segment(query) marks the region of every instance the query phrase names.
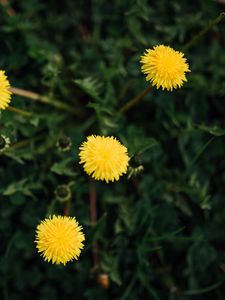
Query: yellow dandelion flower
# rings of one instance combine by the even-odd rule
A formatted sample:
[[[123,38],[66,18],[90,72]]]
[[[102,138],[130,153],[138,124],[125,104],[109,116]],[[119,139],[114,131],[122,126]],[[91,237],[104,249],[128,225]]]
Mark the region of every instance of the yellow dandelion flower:
[[[86,173],[92,177],[97,180],[104,180],[108,183],[110,181],[118,180],[121,175],[127,172],[129,157],[127,152],[127,148],[120,143],[116,138],[112,137],[96,136],[92,135],[87,137],[87,141],[83,142],[80,148],[80,154],[79,152],[80,160],[80,164],[84,164],[83,166]]]
[[[57,264],[61,263],[65,265],[67,262],[78,258],[80,254],[81,250],[84,246],[82,242],[85,240],[84,234],[82,232],[82,227],[78,223],[74,217],[60,216],[52,215],[54,216],[45,219],[37,226],[35,243],[38,250],[44,258],[44,260]]]
[[[153,49],[147,49],[143,56],[142,55],[140,61],[142,65],[141,69],[144,74],[146,74],[146,80],[151,82],[152,86],[156,86],[158,90],[161,86],[163,90],[166,89],[172,91],[172,90],[182,86],[184,81],[187,81],[185,72],[190,72],[188,63],[187,63],[183,53],[175,50],[168,46],[160,45],[153,47]]]
[[[4,110],[5,109],[7,108],[11,100],[11,93],[9,89],[10,87],[10,85],[6,75],[5,76],[5,71],[1,70],[0,71],[0,109]]]

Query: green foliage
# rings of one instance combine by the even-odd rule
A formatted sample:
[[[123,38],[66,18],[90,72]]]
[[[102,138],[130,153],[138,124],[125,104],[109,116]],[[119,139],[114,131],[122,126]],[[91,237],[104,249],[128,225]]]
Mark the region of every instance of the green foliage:
[[[12,106],[31,113],[28,117],[9,111],[2,111],[0,117],[0,134],[10,138],[10,147],[0,151],[0,229],[1,233],[0,298],[5,300],[30,299],[100,299],[104,300],[175,299],[183,300],[196,299],[224,300],[225,260],[225,182],[225,128],[224,124],[225,112],[224,100],[225,92],[224,20],[212,28],[200,39],[185,51],[192,72],[188,76],[188,82],[179,90],[168,92],[152,89],[139,104],[122,114],[117,113],[121,107],[147,87],[145,79],[140,70],[139,57],[145,49],[157,44],[164,44],[179,49],[185,49],[193,37],[225,9],[222,1],[175,1],[119,0],[113,1],[99,0],[77,1],[67,0],[63,2],[38,0],[22,1],[10,0],[4,5],[0,3],[1,69],[5,69],[12,86],[38,93],[36,99],[13,95]],[[67,203],[56,201],[55,192],[62,185],[70,186],[72,197],[70,215],[75,216],[84,229],[86,236],[85,248],[78,261],[70,263],[65,267],[48,264],[37,253],[33,240],[37,224],[50,213],[64,214]],[[102,134],[116,136],[127,146],[131,157],[129,172],[117,183],[91,182],[79,164],[78,152],[80,144],[90,134]],[[94,188],[96,194],[98,220],[93,227],[90,218],[89,197]],[[73,145],[69,151],[61,152],[57,146],[59,136],[69,136]],[[110,285],[105,290],[97,280],[99,274],[108,274]]]

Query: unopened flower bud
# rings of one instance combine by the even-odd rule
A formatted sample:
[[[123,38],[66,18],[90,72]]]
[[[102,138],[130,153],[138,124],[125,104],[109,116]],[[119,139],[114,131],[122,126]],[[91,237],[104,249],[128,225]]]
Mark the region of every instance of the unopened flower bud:
[[[69,151],[71,149],[72,143],[70,137],[66,136],[61,136],[58,140],[56,145],[59,150],[63,152]]]
[[[10,139],[9,138],[4,136],[5,135],[0,135],[0,151],[2,151],[9,147],[10,141]]]
[[[58,201],[63,203],[64,202],[68,201],[71,197],[72,196],[70,187],[68,185],[62,184],[57,187],[55,191],[55,195]]]

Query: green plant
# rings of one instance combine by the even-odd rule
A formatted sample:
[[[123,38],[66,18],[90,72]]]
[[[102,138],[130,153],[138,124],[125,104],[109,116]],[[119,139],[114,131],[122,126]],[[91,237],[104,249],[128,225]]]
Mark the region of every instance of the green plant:
[[[224,287],[225,209],[224,202],[224,119],[225,111],[223,103],[225,87],[223,22],[221,12],[224,8],[222,1],[174,1],[118,0],[111,2],[100,0],[76,1],[20,1],[12,0],[0,5],[1,69],[5,69],[13,88],[14,95],[11,106],[25,113],[21,114],[14,111],[1,111],[0,134],[10,139],[10,147],[0,151],[1,195],[0,199],[1,259],[1,299],[89,299],[164,299],[224,299]],[[34,243],[35,228],[42,218],[53,213],[75,215],[79,223],[83,225],[86,236],[85,248],[78,261],[65,267],[48,264],[38,256]],[[129,174],[116,183],[91,182],[79,164],[78,147],[89,134],[114,135],[126,146],[131,156]],[[140,72],[139,58],[145,49],[162,43],[184,51],[192,71],[184,87],[171,93],[153,90],[148,93],[144,76]],[[71,139],[72,147],[63,153],[57,146],[59,139],[66,135]],[[67,201],[59,201],[57,195],[61,185],[69,187],[71,195]],[[103,274],[109,281],[109,287],[104,289],[100,279]],[[127,108],[130,99],[135,99],[132,105]]]

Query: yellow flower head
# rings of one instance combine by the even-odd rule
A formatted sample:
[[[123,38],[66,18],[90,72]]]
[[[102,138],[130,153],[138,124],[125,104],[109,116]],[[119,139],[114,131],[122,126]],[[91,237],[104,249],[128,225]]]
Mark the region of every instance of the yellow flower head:
[[[84,234],[82,232],[82,227],[78,223],[74,217],[60,216],[53,215],[53,216],[45,219],[37,226],[35,243],[38,250],[44,258],[44,260],[57,264],[61,263],[65,265],[67,262],[78,258],[80,254],[81,250],[84,246],[82,242],[85,240]]]
[[[188,63],[187,63],[183,53],[175,50],[168,46],[160,45],[153,47],[153,49],[147,49],[143,56],[142,55],[140,61],[142,65],[141,69],[144,74],[146,74],[146,80],[151,82],[152,86],[156,86],[157,89],[162,87],[163,91],[165,89],[172,91],[172,90],[182,86],[184,81],[187,81],[186,77],[185,72],[190,72]]]
[[[5,71],[1,70],[0,71],[0,109],[5,110],[3,109],[7,108],[11,100],[11,93],[9,89],[10,87],[10,85],[6,75],[5,76]]]
[[[127,148],[120,143],[116,138],[112,137],[96,136],[92,135],[87,137],[87,141],[83,142],[80,148],[80,154],[79,152],[80,159],[80,163],[84,165],[84,169],[87,174],[92,176],[95,180],[104,180],[108,183],[110,181],[118,180],[121,175],[127,172],[129,157],[127,153]]]

